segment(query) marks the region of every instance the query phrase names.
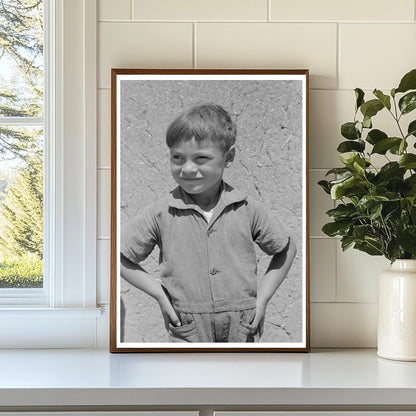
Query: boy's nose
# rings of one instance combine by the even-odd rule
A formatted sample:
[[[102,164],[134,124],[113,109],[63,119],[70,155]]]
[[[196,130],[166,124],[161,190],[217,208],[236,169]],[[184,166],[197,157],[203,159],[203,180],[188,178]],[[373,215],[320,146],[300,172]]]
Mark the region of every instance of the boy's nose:
[[[182,172],[186,174],[190,173],[194,173],[197,171],[197,167],[196,164],[191,161],[188,161],[182,165]]]

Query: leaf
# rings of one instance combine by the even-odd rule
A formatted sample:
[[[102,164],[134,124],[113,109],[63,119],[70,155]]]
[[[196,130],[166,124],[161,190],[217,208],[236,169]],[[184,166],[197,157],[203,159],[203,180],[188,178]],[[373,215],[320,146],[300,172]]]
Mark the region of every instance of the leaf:
[[[371,117],[367,116],[364,116],[364,118],[362,124],[364,128],[372,128],[372,124]]]
[[[355,204],[348,203],[350,204],[340,204],[335,208],[327,211],[326,214],[330,217],[336,220],[343,219],[347,218],[357,213],[357,211],[354,205]]]
[[[366,141],[373,145],[374,145],[381,140],[386,138],[389,136],[384,132],[383,131],[376,129],[374,129],[370,131],[367,136]]]
[[[410,154],[406,154],[401,157],[398,162],[400,166],[401,167],[407,169],[416,169],[416,155],[414,154],[408,153]]]
[[[389,149],[390,153],[397,155],[402,155],[406,149],[407,149],[408,145],[407,141],[405,139],[401,139],[400,143],[393,146]]]
[[[399,243],[402,248],[406,251],[414,255],[416,254],[416,227],[412,226],[407,228],[399,235],[398,240]]]
[[[409,203],[413,208],[416,207],[416,195],[413,195],[406,198],[407,199]],[[411,215],[413,219],[413,214],[416,214],[416,212],[413,211],[415,210],[411,210]],[[416,218],[416,217],[414,218],[415,220]]]
[[[343,175],[347,173],[351,172],[351,170],[345,167],[341,167],[343,168],[335,168],[331,169],[326,172],[326,176],[331,175],[329,174]]]
[[[353,166],[354,171],[361,174],[364,174],[366,166],[366,160],[361,158],[354,161]]]
[[[358,153],[356,152],[346,152],[339,155],[339,157],[340,161],[347,166],[352,167],[355,161],[359,159],[360,157]]]
[[[406,114],[412,111],[416,108],[416,92],[411,92],[403,96],[399,101],[399,107],[402,114]]]
[[[342,178],[338,178],[334,180],[330,181],[330,185],[332,186],[338,184],[339,184],[345,181],[346,179],[354,177],[354,175],[353,174],[349,174],[349,175],[341,177]]]
[[[407,182],[408,182],[410,186],[412,186],[416,185],[416,174],[415,174],[411,175],[411,176],[407,178]]]
[[[387,197],[378,195],[364,195],[361,199],[357,205],[357,207],[360,211],[365,212],[372,207],[383,201],[387,201],[389,200]]]
[[[376,115],[379,111],[383,109],[384,107],[383,103],[381,102],[377,99],[373,99],[366,102],[360,108],[362,113],[366,118],[370,118]]]
[[[354,248],[367,253],[367,254],[375,256],[380,255],[382,255],[381,247],[379,248],[375,247],[374,245],[369,242],[356,242],[354,246]],[[375,242],[373,241],[372,241],[373,243]]]
[[[369,214],[370,219],[374,220],[380,217],[382,212],[383,206],[384,205],[380,203],[374,206],[370,209],[370,216]]]
[[[381,101],[385,108],[386,107],[389,111],[391,108],[391,103],[390,98],[389,96],[384,94],[381,90],[374,89],[373,94]]]
[[[373,229],[372,226],[368,225],[359,225],[354,227],[352,234],[356,241],[359,240],[360,240],[364,241],[365,237],[373,233]]]
[[[368,244],[372,246],[374,250],[377,250],[381,255],[382,251],[382,244],[380,240],[374,237],[369,236],[365,236],[365,240]]]
[[[351,236],[346,235],[348,236],[343,236],[341,240],[341,246],[343,251],[344,251],[352,246],[354,242],[354,238]]]
[[[409,189],[406,195],[416,196],[416,174],[413,174],[405,180],[406,184],[407,184]],[[415,222],[416,224],[416,221]]]
[[[397,239],[393,239],[388,243],[387,248],[387,252],[386,256],[390,261],[394,261],[398,258],[402,258],[403,254]]]
[[[327,235],[331,237],[335,237],[336,235],[340,235],[342,236],[347,234],[349,229],[350,229],[351,225],[349,221],[338,221],[334,222],[325,224],[322,228],[322,231]]]
[[[384,154],[389,150],[395,146],[399,147],[402,141],[402,139],[394,137],[389,137],[379,141],[375,144],[371,153],[374,154]]]
[[[364,98],[365,94],[363,90],[359,88],[355,88],[356,102],[356,111],[358,111],[358,110],[364,102]]]
[[[351,165],[358,155],[356,152],[346,152],[344,153],[339,155],[339,158],[341,162],[347,166]]]
[[[341,135],[345,138],[349,140],[355,140],[360,138],[362,136],[358,128],[357,130],[357,123],[355,122],[348,122],[341,125]]]
[[[412,89],[416,89],[416,69],[413,69],[404,75],[400,82],[399,87],[395,89],[395,93],[400,92],[404,93],[405,92]]]
[[[405,169],[400,167],[399,163],[395,162],[389,162],[382,167],[377,175],[381,181],[388,181],[392,179],[390,178],[396,177],[402,179],[406,171]]]
[[[408,127],[408,135],[412,135],[416,137],[416,120],[415,120],[411,122]]]
[[[337,151],[341,153],[349,152],[353,151],[362,152],[365,150],[365,142],[361,140],[357,141],[347,141],[341,142],[337,148]]]
[[[329,182],[325,180],[322,180],[318,182],[318,185],[320,185],[326,193],[330,194],[330,186]]]
[[[369,191],[364,187],[368,184],[356,176],[352,176],[342,180],[335,184],[331,188],[331,198],[335,200],[341,199],[343,196],[347,196],[351,198],[358,195],[361,198],[363,194]]]
[[[356,179],[354,176],[352,176],[346,179],[345,178],[332,185],[330,193],[332,199],[340,199],[344,194],[345,190],[349,187],[354,186]]]

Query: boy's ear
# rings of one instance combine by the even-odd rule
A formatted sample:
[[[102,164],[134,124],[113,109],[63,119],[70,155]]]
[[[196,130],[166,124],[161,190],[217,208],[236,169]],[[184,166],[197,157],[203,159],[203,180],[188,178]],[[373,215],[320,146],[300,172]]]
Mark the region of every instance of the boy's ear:
[[[229,167],[232,163],[233,162],[235,157],[236,149],[235,145],[232,145],[228,151],[227,152],[225,161],[226,163],[226,167]]]

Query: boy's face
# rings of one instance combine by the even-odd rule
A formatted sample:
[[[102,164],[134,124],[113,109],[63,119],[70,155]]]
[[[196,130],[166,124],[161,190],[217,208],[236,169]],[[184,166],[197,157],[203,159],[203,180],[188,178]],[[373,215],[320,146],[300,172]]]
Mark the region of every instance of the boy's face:
[[[230,166],[234,158],[235,152],[234,146],[225,152],[216,144],[209,140],[197,143],[193,137],[190,141],[181,141],[170,149],[170,167],[172,175],[176,182],[188,193],[194,195],[203,195],[210,198],[215,197],[219,190],[223,174],[225,168]]]

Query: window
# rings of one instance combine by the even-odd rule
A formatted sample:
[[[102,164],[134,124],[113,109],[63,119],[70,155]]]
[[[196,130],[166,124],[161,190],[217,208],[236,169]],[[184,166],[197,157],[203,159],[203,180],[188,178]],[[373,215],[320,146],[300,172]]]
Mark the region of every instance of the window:
[[[96,305],[96,84],[96,0],[43,0],[45,41],[44,60],[45,64],[44,95],[47,111],[32,118],[29,124],[21,124],[20,118],[8,119],[2,126],[12,122],[13,128],[25,128],[39,131],[38,144],[42,144],[44,130],[44,173],[45,177],[43,207],[45,220],[43,257],[45,281],[42,288],[20,288],[0,290],[0,347],[28,348],[39,347],[93,347],[97,345],[97,334],[104,325]],[[30,0],[9,0],[15,4],[24,4]]]
[[[45,122],[44,99],[44,17],[42,0],[0,0],[0,30],[1,34],[0,55],[0,278],[0,290],[7,288],[43,288],[43,165]]]

